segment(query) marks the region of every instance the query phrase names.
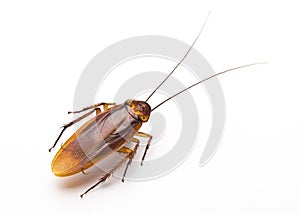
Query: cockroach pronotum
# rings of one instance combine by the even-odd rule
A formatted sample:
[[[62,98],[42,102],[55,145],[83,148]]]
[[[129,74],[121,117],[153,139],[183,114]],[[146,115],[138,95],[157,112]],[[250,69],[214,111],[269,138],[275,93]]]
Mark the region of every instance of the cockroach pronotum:
[[[152,135],[138,131],[143,123],[147,122],[152,112],[163,104],[176,96],[197,85],[226,72],[262,63],[255,63],[232,68],[218,73],[208,77],[182,90],[168,98],[153,108],[147,103],[150,98],[157,90],[173,73],[188,55],[201,33],[207,20],[207,17],[199,33],[190,47],[182,58],[173,69],[148,97],[145,101],[141,101],[129,99],[122,104],[108,103],[100,103],[84,108],[79,111],[68,112],[71,113],[79,113],[87,111],[84,115],[63,126],[61,131],[53,146],[48,150],[50,151],[54,148],[65,130],[69,127],[90,115],[96,111],[96,116],[86,122],[63,144],[55,156],[52,162],[52,170],[55,175],[60,177],[69,176],[81,172],[115,152],[122,154],[122,159],[117,163],[113,165],[111,170],[101,175],[100,179],[92,186],[79,196],[82,197],[91,190],[110,177],[111,174],[121,165],[127,161],[122,180],[123,182],[128,168],[137,151],[139,144],[139,139],[136,137],[143,137],[148,139],[148,141],[142,157],[141,166],[151,143]],[[133,150],[125,145],[129,142],[134,143]],[[99,110],[102,105],[104,111]]]

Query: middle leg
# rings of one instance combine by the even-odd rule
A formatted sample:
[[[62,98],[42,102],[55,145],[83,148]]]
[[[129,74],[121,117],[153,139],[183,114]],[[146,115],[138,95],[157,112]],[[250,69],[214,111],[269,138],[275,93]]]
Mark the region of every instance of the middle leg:
[[[103,102],[101,103],[95,104],[88,107],[83,108],[82,110],[74,111],[69,111],[68,114],[73,113],[80,113],[87,110],[92,109],[97,109],[97,107],[100,111],[99,107],[102,106],[103,106],[104,111],[108,109],[110,105],[112,106],[116,104],[114,103],[107,103]]]
[[[138,132],[134,135],[137,136],[147,138],[148,138],[148,140],[144,153],[142,157],[141,166],[143,165],[143,162],[145,158],[147,152],[150,146],[152,138],[152,135],[146,133],[140,132]]]
[[[117,152],[121,153],[127,153],[128,155],[128,159],[129,159],[127,163],[126,167],[123,174],[122,181],[123,182],[129,166],[132,162],[132,158],[133,159],[135,154],[136,154],[139,144],[139,140],[135,138],[131,138],[129,142],[133,142],[136,143],[136,144],[133,150],[130,149],[126,147],[123,147]],[[124,151],[125,148],[125,152]]]

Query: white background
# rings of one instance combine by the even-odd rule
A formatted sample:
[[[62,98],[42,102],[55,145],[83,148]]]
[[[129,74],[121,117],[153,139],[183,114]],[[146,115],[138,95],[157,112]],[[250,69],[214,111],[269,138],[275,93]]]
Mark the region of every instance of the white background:
[[[218,213],[300,213],[300,176],[299,172],[300,156],[300,143],[298,134],[300,118],[299,113],[299,64],[298,60],[300,47],[299,16],[297,1],[173,1],[102,1],[76,1],[52,1],[45,3],[38,1],[9,1],[0,3],[0,43],[1,138],[1,213],[31,212],[54,213],[154,213],[161,212]],[[65,113],[71,109],[75,87],[82,71],[90,60],[105,47],[126,38],[142,35],[162,35],[176,38],[188,43],[192,42],[209,10],[213,11],[206,27],[195,47],[207,58],[217,72],[231,67],[259,61],[267,61],[268,65],[263,65],[232,73],[220,78],[226,101],[226,127],[220,148],[211,161],[203,167],[198,166],[202,149],[205,144],[205,137],[200,137],[199,142],[190,156],[179,168],[163,177],[145,182],[127,182],[123,184],[118,180],[113,178],[107,185],[94,191],[82,200],[78,195],[94,181],[85,182],[81,177],[78,184],[69,184],[77,180],[73,178],[58,179],[51,173],[50,164],[54,154],[47,151],[58,134],[60,125],[72,118]],[[199,110],[200,118],[206,113]]]

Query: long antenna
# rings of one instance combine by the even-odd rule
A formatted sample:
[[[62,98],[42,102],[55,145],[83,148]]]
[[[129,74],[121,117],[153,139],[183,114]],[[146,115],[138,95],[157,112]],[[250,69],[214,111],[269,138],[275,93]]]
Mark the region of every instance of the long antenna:
[[[266,62],[261,62],[257,63],[254,63],[246,65],[240,66],[223,71],[206,78],[186,88],[178,92],[165,100],[152,109],[151,111],[153,111],[160,106],[171,99],[180,94],[195,86],[208,80],[221,74],[223,74],[230,71],[239,69],[259,64],[266,64]]]
[[[183,57],[179,62],[173,69],[165,78],[156,88],[149,96],[145,101],[146,103],[150,98],[160,87],[173,73],[177,68],[184,60],[187,57],[194,45],[201,34],[207,21],[210,14],[210,10],[204,22],[200,31],[192,44],[186,53]]]

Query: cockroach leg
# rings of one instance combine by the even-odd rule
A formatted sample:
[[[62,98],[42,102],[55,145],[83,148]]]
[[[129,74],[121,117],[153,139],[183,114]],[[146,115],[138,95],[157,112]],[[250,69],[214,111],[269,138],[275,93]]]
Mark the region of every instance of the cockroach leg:
[[[113,168],[102,177],[100,178],[98,182],[85,191],[84,193],[80,195],[81,198],[85,195],[90,191],[103,182],[109,178],[115,170],[117,170],[130,156],[134,150],[133,151],[130,149],[126,147],[122,147],[122,148],[118,150],[118,152],[128,154],[124,157],[123,157],[121,161],[116,164]]]
[[[147,151],[148,150],[151,143],[152,137],[152,135],[146,133],[140,132],[138,132],[134,135],[137,136],[147,138],[148,138],[148,142],[145,149],[144,153],[142,157],[141,166],[143,165],[143,162],[145,158]]]
[[[104,103],[103,106],[104,111],[105,111],[110,108],[109,107],[111,104],[112,106],[116,104],[114,103]],[[96,115],[100,114],[102,112],[100,108],[98,106],[96,109]]]
[[[105,177],[100,178],[98,182],[85,191],[84,193],[80,195],[81,198],[85,195],[90,191],[100,184],[101,183],[105,181],[109,176],[105,178]]]
[[[87,175],[88,173],[83,170],[85,169],[83,169],[81,170],[82,174]]]
[[[127,155],[129,159],[127,163],[126,167],[123,174],[122,181],[123,182],[129,166],[132,162],[132,160],[137,151],[139,144],[140,141],[138,139],[134,138],[130,139],[130,142],[132,142],[136,143],[136,144],[133,150],[129,149],[128,152],[129,151],[128,155]],[[125,147],[126,148],[128,149],[129,148]]]
[[[96,115],[100,114],[101,113],[101,109],[100,108],[96,108],[95,111],[96,111]]]
[[[81,198],[90,191],[103,182],[109,178],[113,172],[119,168],[128,158],[129,160],[127,163],[125,170],[123,174],[122,182],[124,182],[124,178],[126,174],[128,167],[131,163],[134,156],[137,151],[139,144],[139,140],[135,138],[133,138],[128,141],[132,142],[136,143],[136,144],[133,150],[127,147],[123,147],[118,150],[117,152],[122,153],[127,155],[117,164],[112,168],[109,172],[99,179],[99,181],[84,192],[84,193],[80,195]]]
[[[76,111],[69,111],[68,114],[73,113],[80,113],[87,110],[91,109],[95,109],[101,106],[103,106],[104,110],[107,110],[109,106],[112,106],[116,104],[114,103],[107,103],[103,102],[101,103],[95,104],[88,107],[83,108],[82,110]]]
[[[108,106],[113,106],[117,104],[115,103],[104,103],[103,105],[103,109],[106,110],[110,107]]]
[[[124,146],[125,147],[120,148],[117,152],[119,153],[126,154],[130,154],[132,151],[133,150],[129,148]]]
[[[49,149],[49,152],[51,152],[51,151],[56,145],[62,135],[66,129],[76,123],[85,118],[91,114],[96,110],[94,109],[76,119],[67,124],[63,125],[62,130],[55,142],[53,146]]]

